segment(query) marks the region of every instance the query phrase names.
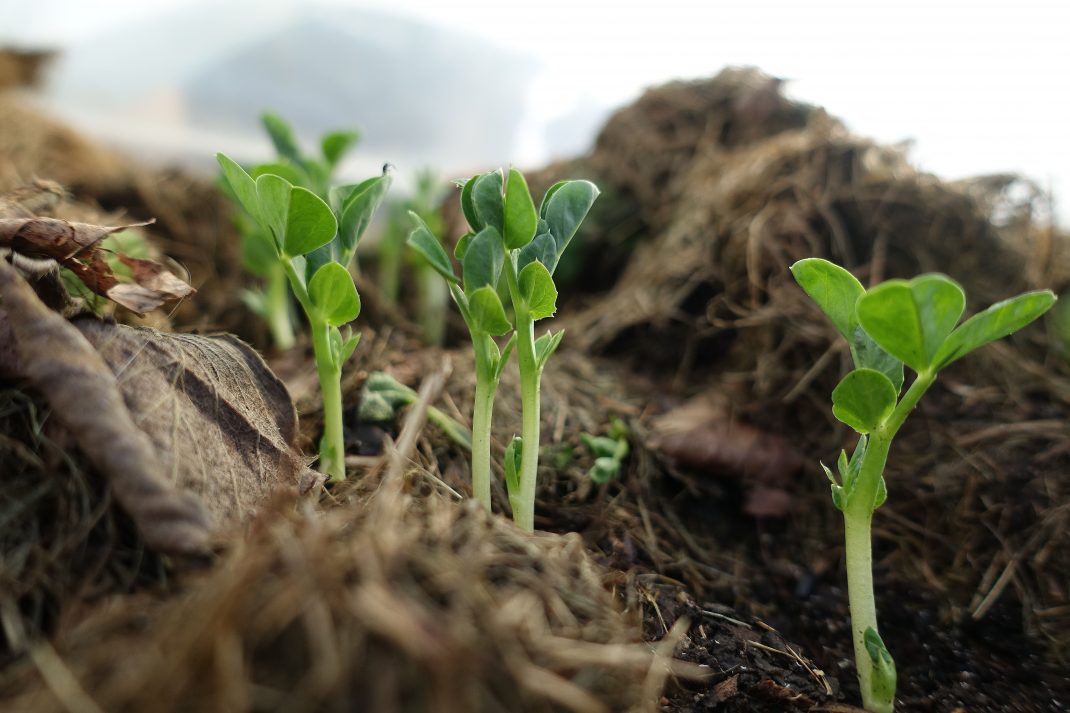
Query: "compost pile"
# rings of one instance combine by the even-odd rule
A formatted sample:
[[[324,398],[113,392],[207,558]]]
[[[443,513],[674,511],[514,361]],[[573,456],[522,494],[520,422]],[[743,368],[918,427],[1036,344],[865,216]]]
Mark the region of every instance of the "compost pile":
[[[779,81],[754,70],[731,69],[709,80],[659,86],[609,119],[590,154],[528,174],[536,196],[558,178],[592,178],[603,190],[572,262],[561,266],[560,322],[568,336],[543,380],[543,464],[533,536],[459,498],[468,489],[468,454],[424,419],[429,403],[464,421],[474,386],[470,354],[460,339],[446,351],[422,347],[404,314],[376,303],[365,284],[364,338],[344,378],[350,480],[327,491],[306,464],[321,422],[308,344],[264,361],[244,343],[266,346],[265,334],[237,299],[244,279],[227,204],[208,181],[142,168],[37,115],[18,93],[0,94],[0,211],[108,226],[143,222],[155,255],[198,291],[179,305],[143,319],[117,307],[110,321],[79,315],[70,303],[50,301],[48,283],[0,274],[0,699],[5,710],[849,711],[857,699],[842,573],[842,526],[819,468],[852,438],[829,414],[829,394],[851,362],[832,327],[796,286],[786,268],[797,259],[819,255],[844,264],[866,283],[936,270],[959,280],[979,308],[1027,289],[1070,284],[1069,243],[1044,220],[1042,195],[1016,176],[947,183],[913,169],[901,149],[860,139],[823,111],[785,98]],[[905,710],[1056,711],[1070,700],[1062,667],[1070,650],[1070,509],[1064,475],[1070,465],[1070,369],[1055,330],[1036,325],[949,368],[906,425],[888,461],[889,499],[875,520],[876,593],[885,638],[899,665],[900,699]],[[386,371],[422,392],[420,401],[394,423],[359,423],[360,387],[372,371]],[[627,423],[632,449],[621,476],[601,486],[591,482],[581,433],[604,433],[614,418]],[[496,461],[520,421],[516,373],[503,377],[494,446]],[[131,442],[163,478],[151,482],[100,457],[100,440]],[[83,406],[90,397],[112,404],[126,420]],[[495,484],[496,510],[507,508],[504,488]],[[33,341],[29,323],[54,326]]]

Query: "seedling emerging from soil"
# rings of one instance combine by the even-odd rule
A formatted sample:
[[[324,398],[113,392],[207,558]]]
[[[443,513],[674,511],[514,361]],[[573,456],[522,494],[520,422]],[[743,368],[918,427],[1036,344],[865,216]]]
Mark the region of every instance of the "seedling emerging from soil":
[[[614,419],[606,436],[597,436],[587,433],[581,434],[581,439],[595,458],[595,462],[589,470],[588,475],[592,481],[598,484],[603,484],[619,476],[623,461],[629,453],[628,428],[621,419]]]
[[[264,174],[272,174],[282,177],[294,185],[310,190],[323,200],[328,201],[334,172],[347,151],[355,145],[360,135],[354,131],[339,131],[328,133],[320,140],[320,156],[312,156],[302,153],[291,126],[277,115],[266,113],[260,119],[277,153],[274,161],[252,167],[249,174],[255,179]],[[258,221],[239,216],[238,227],[242,237],[243,264],[247,271],[263,279],[265,284],[263,290],[247,290],[243,296],[246,305],[266,322],[275,345],[280,349],[290,349],[295,343],[292,301],[290,297],[286,272],[271,247],[271,240]]]
[[[366,379],[362,390],[359,414],[362,421],[380,422],[393,421],[396,417],[399,409],[416,403],[419,397],[416,391],[383,372],[372,372]],[[465,427],[436,407],[427,406],[427,419],[436,425],[454,442],[467,450],[471,450],[471,435]]]
[[[888,497],[883,473],[892,439],[940,371],[969,352],[1021,329],[1046,312],[1057,299],[1051,291],[1032,292],[998,303],[960,324],[966,300],[961,286],[942,274],[925,274],[909,281],[892,279],[867,290],[846,270],[820,258],[797,261],[790,269],[801,287],[822,309],[849,344],[855,367],[831,393],[835,417],[861,434],[850,458],[843,450],[838,459],[839,479],[822,464],[831,485],[833,503],[844,516],[849,599],[856,664],[864,707],[875,713],[892,712],[896,685],[896,665],[878,633],[873,587],[870,533],[873,513]],[[906,392],[900,396],[904,381],[904,364],[917,374]]]
[[[490,510],[490,440],[493,405],[501,373],[515,345],[520,369],[522,408],[522,437],[512,441],[505,455],[506,481],[515,522],[523,529],[532,530],[540,435],[540,386],[543,367],[560,343],[563,332],[535,337],[534,322],[555,314],[557,293],[552,276],[559,260],[598,195],[598,189],[589,181],[562,181],[550,187],[537,211],[522,173],[512,168],[506,177],[501,170],[475,176],[462,184],[461,206],[471,230],[460,239],[454,254],[462,262],[463,280],[456,275],[445,250],[418,215],[412,214],[417,226],[407,241],[445,278],[472,336],[476,367],[476,388],[473,418],[473,495]],[[497,289],[503,276],[512,308],[512,320],[507,316]],[[502,352],[493,338],[512,333]]]
[[[345,480],[340,378],[342,366],[356,347],[359,337],[346,325],[359,315],[360,299],[348,268],[360,239],[390,183],[390,176],[386,173],[358,184],[332,188],[329,192],[330,205],[308,188],[296,185],[275,173],[265,173],[254,179],[226,155],[217,154],[224,176],[241,205],[256,223],[263,240],[262,252],[273,257],[282,267],[293,293],[309,321],[324,408],[324,434],[320,443],[320,468],[333,481]]]

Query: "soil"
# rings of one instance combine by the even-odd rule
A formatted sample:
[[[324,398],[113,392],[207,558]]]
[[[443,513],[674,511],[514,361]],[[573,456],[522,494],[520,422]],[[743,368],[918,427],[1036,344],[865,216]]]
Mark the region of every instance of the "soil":
[[[974,309],[1028,288],[1070,285],[1069,238],[1036,219],[1038,193],[1012,204],[1007,176],[951,185],[913,170],[900,152],[851,135],[824,111],[784,99],[778,81],[753,70],[727,70],[715,79],[657,87],[609,120],[591,154],[528,174],[536,195],[561,177],[592,177],[604,190],[571,264],[564,265],[559,323],[569,334],[544,375],[543,462],[534,537],[455,498],[468,489],[467,454],[412,411],[387,424],[359,424],[360,387],[370,371],[385,370],[415,388],[425,383],[440,408],[464,421],[475,383],[462,329],[451,327],[445,349],[420,345],[406,308],[378,304],[364,274],[363,340],[344,376],[351,481],[313,496],[275,492],[217,527],[214,557],[194,563],[151,551],[140,528],[116,505],[108,482],[31,382],[0,373],[0,708],[18,710],[697,711],[857,711],[843,567],[842,527],[817,464],[852,442],[829,413],[828,395],[848,365],[834,332],[791,281],[786,265],[813,254],[839,261],[868,282],[937,268],[964,284]],[[1070,466],[1070,370],[1056,339],[1040,325],[949,368],[898,436],[888,468],[889,500],[875,515],[875,579],[882,634],[897,662],[899,711],[1055,712],[1070,706],[1066,659],[1070,652],[1070,509],[1065,474]],[[185,265],[198,295],[153,325],[162,330],[226,329],[264,349],[302,417],[288,445],[312,454],[322,424],[308,347],[271,355],[264,332],[237,298],[244,283],[225,202],[209,184],[176,171],[152,174],[47,121],[34,122],[13,97],[0,97],[0,123],[26,135],[0,174],[0,195],[13,193],[32,175],[58,179],[70,190],[52,215],[105,224],[116,210],[133,219],[159,218],[149,233],[157,249]],[[604,433],[615,416],[630,427],[631,452],[619,479],[595,486],[581,433]],[[516,374],[504,374],[495,428],[495,459],[520,423]],[[55,148],[65,144],[83,158],[59,166]],[[495,483],[495,511],[508,511],[503,488]]]

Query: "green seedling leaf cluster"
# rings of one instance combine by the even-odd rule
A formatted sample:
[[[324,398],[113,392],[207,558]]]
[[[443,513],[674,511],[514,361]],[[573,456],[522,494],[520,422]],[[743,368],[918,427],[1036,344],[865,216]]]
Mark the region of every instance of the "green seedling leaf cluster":
[[[850,346],[855,369],[846,375],[832,392],[832,412],[837,419],[861,435],[850,458],[843,450],[837,461],[838,476],[822,464],[831,486],[833,503],[843,514],[845,523],[848,583],[856,664],[865,708],[876,713],[893,711],[896,682],[896,665],[878,633],[872,582],[870,531],[873,513],[889,497],[883,473],[892,439],[942,369],[970,352],[1021,329],[1048,311],[1057,299],[1047,290],[1026,293],[996,304],[962,322],[966,299],[963,288],[943,274],[926,274],[910,280],[889,280],[867,290],[845,269],[819,258],[801,260],[790,268],[797,282],[823,311]],[[905,394],[904,366],[916,373]]]
[[[243,210],[249,227],[245,255],[255,257],[256,268],[264,274],[284,276],[280,297],[278,284],[268,283],[271,309],[290,309],[286,285],[304,312],[310,328],[324,406],[324,434],[320,444],[320,467],[334,482],[345,478],[340,380],[342,365],[350,358],[360,339],[348,325],[360,314],[361,302],[349,270],[359,241],[391,182],[388,172],[354,185],[329,186],[331,171],[357,136],[346,132],[328,135],[322,143],[323,158],[312,159],[302,156],[287,124],[269,115],[263,120],[279,153],[279,162],[254,168],[250,173],[224,154],[216,155],[227,187]]]
[[[406,248],[406,239],[412,227],[409,212],[414,212],[424,221],[430,233],[438,235],[443,233],[446,224],[439,208],[443,200],[443,185],[431,170],[423,170],[416,173],[412,194],[405,199],[391,203],[388,207],[388,221],[378,246],[377,280],[380,294],[386,304],[402,307],[399,300],[402,269],[407,267],[415,279],[417,289],[414,319],[420,324],[424,343],[437,347],[444,342],[450,298],[448,287],[420,254]]]
[[[253,166],[247,171],[236,167],[255,181],[251,188],[234,170],[236,166],[223,166],[223,187],[246,212],[236,220],[242,236],[242,255],[246,270],[262,279],[265,287],[246,291],[243,296],[246,305],[266,322],[278,349],[288,349],[294,345],[294,307],[288,284],[289,279],[273,245],[272,234],[290,234],[290,243],[283,247],[290,256],[307,255],[314,269],[332,261],[347,266],[352,262],[356,245],[375,209],[385,196],[390,183],[389,176],[375,177],[358,186],[334,186],[334,172],[346,154],[360,138],[356,131],[331,131],[321,139],[318,154],[306,154],[301,150],[291,126],[280,117],[267,113],[260,118],[277,154],[275,160]],[[321,201],[331,205],[337,238],[309,249],[310,241],[320,240],[325,230],[302,224],[307,220],[326,219],[319,207]],[[274,216],[255,212],[249,206],[258,207],[264,199],[272,208]],[[279,221],[295,220],[289,231]],[[260,177],[271,176],[261,184]]]
[[[629,432],[627,426],[619,419],[614,419],[607,436],[597,436],[587,433],[581,434],[581,439],[595,459],[594,463],[588,471],[588,477],[597,484],[603,484],[617,478],[620,473],[623,463],[629,452]]]
[[[384,372],[372,372],[367,378],[362,389],[361,400],[358,413],[361,421],[386,423],[394,421],[400,409],[413,404],[418,400],[417,392]],[[472,446],[471,434],[464,426],[434,406],[428,406],[427,411],[428,420],[440,428],[450,439],[463,448],[470,451]]]
[[[557,289],[552,278],[559,260],[598,196],[598,189],[588,181],[562,181],[549,188],[537,209],[524,177],[517,169],[475,175],[461,184],[460,202],[470,230],[458,240],[453,257],[462,265],[460,275],[442,244],[420,216],[412,214],[415,227],[407,242],[446,282],[471,335],[476,363],[476,392],[473,416],[473,493],[486,509],[490,510],[490,440],[494,401],[502,371],[512,352],[516,352],[521,376],[522,434],[507,446],[503,470],[515,521],[523,528],[533,530],[535,490],[540,440],[540,387],[543,368],[562,340],[562,332],[535,337],[535,323],[556,313]]]

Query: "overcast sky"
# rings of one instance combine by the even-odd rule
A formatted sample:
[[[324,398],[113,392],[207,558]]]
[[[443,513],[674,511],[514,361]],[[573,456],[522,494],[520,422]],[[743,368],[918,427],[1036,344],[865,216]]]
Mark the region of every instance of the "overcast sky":
[[[540,123],[566,112],[582,100],[617,106],[637,96],[643,87],[676,78],[710,76],[726,65],[754,65],[788,80],[791,95],[824,106],[858,132],[889,143],[914,138],[913,158],[924,168],[949,178],[1017,170],[1053,187],[1065,222],[1070,195],[1070,2],[1063,0],[1001,2],[941,0],[742,1],[618,0],[477,1],[454,3],[414,0],[324,0],[335,3],[380,8],[458,27],[537,56],[545,68],[534,89],[532,121]],[[55,44],[83,41],[102,31],[192,0],[0,0],[0,41]],[[517,161],[538,159],[539,145],[528,141]],[[271,0],[262,0],[249,6],[264,9]]]

